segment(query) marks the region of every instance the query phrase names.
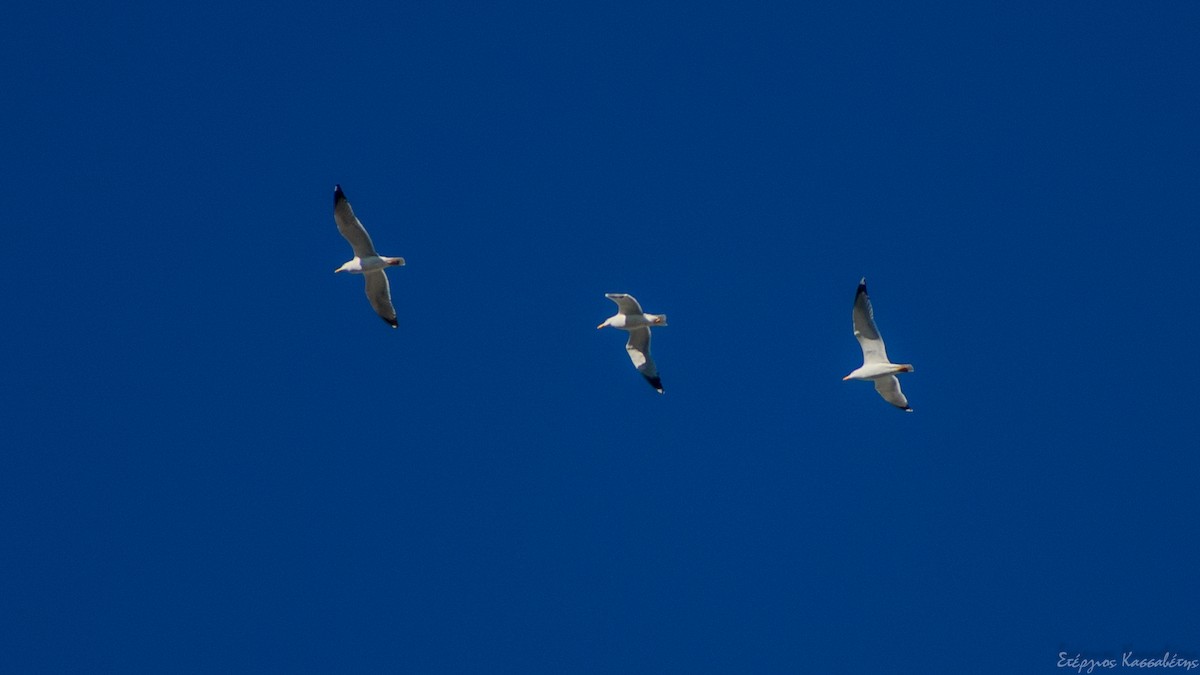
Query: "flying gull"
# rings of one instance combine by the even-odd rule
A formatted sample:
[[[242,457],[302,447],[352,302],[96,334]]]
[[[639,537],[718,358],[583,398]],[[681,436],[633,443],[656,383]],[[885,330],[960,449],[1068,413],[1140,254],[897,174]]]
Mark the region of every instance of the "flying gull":
[[[889,403],[908,412],[912,412],[895,374],[901,372],[913,372],[914,368],[911,364],[894,364],[889,361],[883,341],[874,320],[872,307],[868,296],[864,276],[857,289],[852,313],[854,333],[860,344],[864,359],[864,364],[842,379],[873,380],[877,391]]]
[[[335,185],[334,204],[334,218],[340,233],[352,246],[354,258],[335,270],[335,273],[344,271],[355,274],[362,274],[365,278],[365,292],[372,306],[381,318],[394,328],[398,327],[397,315],[391,300],[389,284],[385,271],[388,266],[404,266],[405,260],[401,257],[391,257],[378,255],[368,234],[361,222],[357,219],[340,185]]]
[[[626,349],[635,367],[659,393],[663,393],[663,387],[650,353],[651,326],[667,326],[667,316],[644,313],[636,299],[627,294],[608,293],[604,296],[614,301],[618,306],[618,313],[601,323],[597,329],[609,326],[627,331],[629,335]]]

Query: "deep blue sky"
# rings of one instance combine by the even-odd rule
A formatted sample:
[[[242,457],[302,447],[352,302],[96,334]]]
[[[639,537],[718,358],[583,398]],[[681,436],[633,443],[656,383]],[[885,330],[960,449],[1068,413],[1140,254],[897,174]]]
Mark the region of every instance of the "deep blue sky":
[[[22,3],[6,9],[0,80],[0,175],[11,197],[1,237],[6,396],[0,456],[0,671],[39,672],[1054,672],[1059,651],[1099,656],[1170,651],[1200,658],[1200,561],[1196,374],[1191,367],[1200,215],[1200,6],[1179,2],[704,4],[660,3],[217,3]],[[331,273],[351,255],[332,222],[333,184],[341,183],[381,252],[409,260],[390,275],[401,328],[390,330],[368,307],[360,278]],[[890,355],[917,368],[901,380],[915,413],[893,410],[865,383],[839,380],[862,360],[851,330],[851,300],[865,275]],[[658,396],[628,363],[622,333],[593,327],[615,311],[605,292],[627,292],[671,320],[653,339],[666,394]]]

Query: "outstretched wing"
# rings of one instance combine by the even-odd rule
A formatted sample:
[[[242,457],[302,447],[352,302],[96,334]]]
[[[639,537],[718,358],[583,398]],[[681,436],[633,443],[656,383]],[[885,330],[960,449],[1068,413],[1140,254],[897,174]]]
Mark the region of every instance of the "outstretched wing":
[[[335,221],[340,233],[351,244],[355,257],[364,258],[376,255],[376,251],[370,238],[363,225],[356,217],[340,185],[335,185],[334,213]]]
[[[626,315],[639,315],[644,313],[636,299],[627,294],[609,293],[604,296],[617,303],[619,310],[619,314]]]
[[[662,383],[650,354],[650,343],[651,333],[649,328],[641,327],[629,331],[629,337],[626,348],[631,359],[636,368],[659,393],[663,393]]]
[[[394,328],[398,327],[397,315],[391,300],[389,283],[383,268],[364,273],[366,284],[366,294],[373,308],[382,319]]]
[[[907,399],[901,390],[898,378],[893,375],[888,375],[874,380],[876,391],[889,403],[908,412],[912,412],[912,408],[908,406]]]
[[[864,358],[864,364],[889,362],[883,341],[873,318],[873,311],[866,288],[865,277],[860,282],[856,294],[852,313],[854,333],[860,344]]]

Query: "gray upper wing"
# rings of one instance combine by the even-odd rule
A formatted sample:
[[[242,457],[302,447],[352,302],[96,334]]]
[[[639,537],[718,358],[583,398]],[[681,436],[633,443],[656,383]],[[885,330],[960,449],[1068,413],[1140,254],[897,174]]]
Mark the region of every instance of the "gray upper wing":
[[[659,393],[663,393],[662,383],[650,354],[650,346],[651,332],[649,328],[641,327],[629,331],[629,337],[626,348],[631,360],[637,369]]]
[[[615,302],[618,306],[618,310],[620,314],[628,315],[632,314],[634,315],[643,314],[643,311],[636,299],[627,294],[609,293],[604,296]]]
[[[888,376],[881,377],[874,380],[876,390],[887,402],[908,412],[913,411],[908,405],[907,397],[902,393],[898,378],[892,374]]]
[[[380,317],[394,328],[398,327],[397,315],[391,300],[389,283],[383,268],[364,273],[366,284],[366,294],[372,306]]]
[[[341,187],[338,184],[335,189],[334,216],[340,234],[351,244],[355,257],[364,258],[376,255],[376,251],[370,238],[363,225],[356,217]]]
[[[864,363],[880,362],[885,363],[889,362],[884,344],[873,317],[873,309],[868,296],[864,277],[860,282],[856,294],[852,313],[854,333],[860,344],[864,357]]]

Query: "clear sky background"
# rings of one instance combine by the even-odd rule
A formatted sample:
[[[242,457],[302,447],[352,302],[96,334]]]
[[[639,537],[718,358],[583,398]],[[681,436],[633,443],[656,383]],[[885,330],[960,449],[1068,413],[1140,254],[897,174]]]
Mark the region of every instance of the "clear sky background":
[[[240,3],[19,3],[6,9],[0,80],[0,176],[10,195],[0,239],[6,401],[0,430],[0,669],[9,672],[1055,672],[1058,652],[1117,658],[1125,651],[1200,657],[1200,466],[1195,352],[1200,167],[1200,5],[1182,2],[926,3]],[[332,274],[352,254],[332,222],[333,184],[340,182],[381,252],[409,260],[389,273],[401,327],[392,331],[369,309],[360,278]],[[865,383],[839,379],[862,362],[851,328],[851,300],[864,275],[891,358],[917,366],[901,380],[915,413],[894,410]],[[630,365],[621,332],[593,328],[615,311],[605,292],[627,292],[671,320],[652,344],[667,393],[657,395]]]

